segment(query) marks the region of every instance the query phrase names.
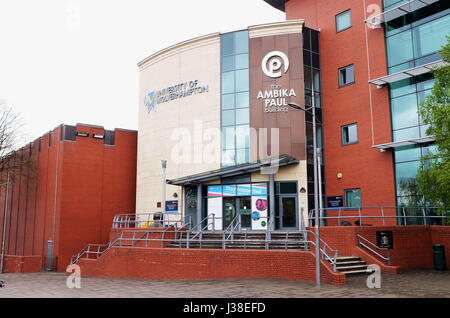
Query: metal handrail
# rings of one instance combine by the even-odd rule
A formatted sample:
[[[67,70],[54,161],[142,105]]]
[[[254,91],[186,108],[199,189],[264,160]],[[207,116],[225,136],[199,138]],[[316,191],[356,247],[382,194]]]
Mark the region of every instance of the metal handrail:
[[[320,212],[319,220],[337,219],[340,226],[341,222],[341,219],[359,219],[361,225],[362,223],[362,219],[375,219],[382,218],[382,225],[385,225],[385,219],[403,219],[403,224],[407,225],[407,218],[424,219],[424,225],[427,225],[427,219],[444,219],[450,216],[450,213],[447,211],[446,215],[428,215],[424,212],[427,210],[436,210],[441,209],[436,207],[422,207],[417,207],[351,207],[329,208],[323,208],[319,211],[325,211],[338,212],[338,216],[324,216]],[[373,209],[379,209],[379,215],[362,215],[361,211],[366,210],[370,210]],[[312,222],[314,218],[315,209],[311,209],[308,214],[308,225],[312,227]],[[416,209],[417,211],[421,211],[422,215],[406,215],[405,209]],[[402,215],[385,215],[385,211],[390,209],[393,210],[401,210]],[[358,211],[358,215],[342,215],[342,211]]]
[[[319,237],[319,249],[322,253],[322,259],[328,259],[331,263],[333,266],[333,271],[336,272],[336,266],[338,254],[338,250],[336,249],[331,248],[323,239]],[[326,253],[327,247],[330,251],[334,252],[334,254],[333,258],[330,257],[327,252]],[[314,235],[315,238],[316,236],[315,232],[309,230],[305,230],[304,232],[306,233],[310,233]],[[316,243],[311,241],[310,241],[306,238],[307,243],[312,243],[315,247]],[[324,245],[324,247],[322,250],[320,247],[320,243],[321,241]]]
[[[140,224],[148,224],[151,222],[160,222],[163,226],[167,226],[175,224],[183,224],[182,214],[172,214],[178,216],[175,219],[165,218],[163,212],[153,212],[149,213],[141,213],[119,214],[114,216],[112,224],[112,228],[132,228],[132,224],[136,228],[138,228]],[[162,216],[162,219],[155,220],[154,215]]]
[[[358,244],[361,246],[366,248],[384,260],[388,261],[388,265],[391,266],[391,260],[389,250],[388,248],[381,248],[371,242],[370,241],[359,234],[357,234]],[[363,240],[368,243],[372,246],[379,250],[383,250],[386,251],[387,255],[387,257],[384,256],[371,248],[362,242],[360,241]]]

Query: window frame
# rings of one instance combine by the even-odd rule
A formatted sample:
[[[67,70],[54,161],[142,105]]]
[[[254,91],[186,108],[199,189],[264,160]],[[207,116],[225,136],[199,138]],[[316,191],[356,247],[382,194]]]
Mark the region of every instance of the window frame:
[[[357,122],[353,122],[355,123],[348,124],[341,126],[341,145],[344,146],[350,145],[357,144],[359,143],[358,128],[358,124]],[[349,127],[351,126],[356,126],[356,141],[345,143],[344,140],[344,128]]]
[[[362,201],[361,188],[347,188],[349,189],[344,189],[344,208],[353,209],[357,209],[362,207]],[[359,190],[360,202],[360,206],[358,207],[351,206],[347,206],[347,195],[346,197],[347,192],[356,191],[354,190]]]
[[[339,88],[348,86],[354,84],[356,81],[355,71],[355,67],[354,64],[351,64],[338,68],[338,82]],[[340,71],[349,68],[352,67],[353,69],[353,81],[351,82],[346,83],[341,85],[340,76]]]
[[[348,9],[343,11],[335,15],[335,19],[336,33],[339,33],[344,31],[352,27],[352,21],[351,8]],[[338,23],[337,21],[339,16],[344,14],[346,13],[349,12],[350,14],[350,25],[342,29],[338,30]]]

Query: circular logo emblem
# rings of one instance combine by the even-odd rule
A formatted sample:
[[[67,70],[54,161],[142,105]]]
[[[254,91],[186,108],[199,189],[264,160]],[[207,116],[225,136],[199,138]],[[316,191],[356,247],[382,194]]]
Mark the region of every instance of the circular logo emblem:
[[[251,216],[254,221],[258,221],[260,218],[260,213],[256,211],[252,212]]]
[[[262,221],[261,224],[262,227],[265,227],[266,226],[266,222],[264,221]]]
[[[262,70],[267,77],[276,78],[281,77],[282,73],[280,70],[284,63],[284,73],[288,72],[289,66],[289,60],[287,56],[283,52],[277,51],[272,51],[267,54],[263,59],[261,64]]]

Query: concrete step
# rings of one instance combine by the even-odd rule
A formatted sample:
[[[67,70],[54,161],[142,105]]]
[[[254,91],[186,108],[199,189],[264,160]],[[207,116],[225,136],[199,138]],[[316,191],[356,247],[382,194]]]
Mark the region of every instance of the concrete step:
[[[366,269],[364,270],[356,270],[341,272],[343,273],[347,276],[365,275],[367,275],[373,272],[374,271]]]

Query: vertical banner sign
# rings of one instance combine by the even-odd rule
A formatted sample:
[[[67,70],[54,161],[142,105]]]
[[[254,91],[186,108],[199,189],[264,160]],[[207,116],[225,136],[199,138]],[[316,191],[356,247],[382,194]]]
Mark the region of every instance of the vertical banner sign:
[[[252,212],[251,214],[252,230],[266,230],[268,225],[268,214],[267,185],[268,184],[252,184]]]
[[[222,195],[222,185],[214,185],[212,186],[208,186],[208,215],[213,214],[215,215],[215,219],[208,219],[208,230],[222,230],[223,211],[222,206],[223,202]],[[213,224],[214,221],[214,226]]]

